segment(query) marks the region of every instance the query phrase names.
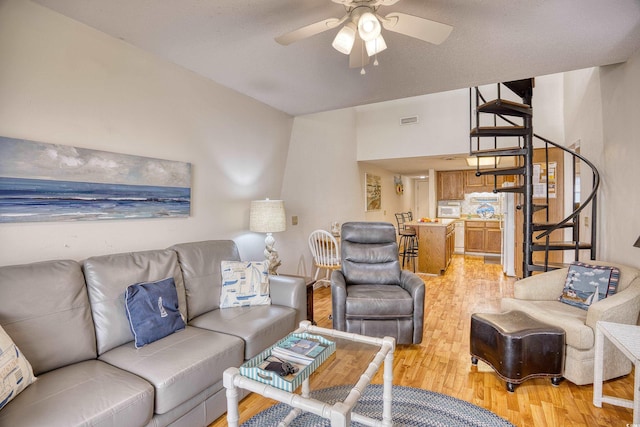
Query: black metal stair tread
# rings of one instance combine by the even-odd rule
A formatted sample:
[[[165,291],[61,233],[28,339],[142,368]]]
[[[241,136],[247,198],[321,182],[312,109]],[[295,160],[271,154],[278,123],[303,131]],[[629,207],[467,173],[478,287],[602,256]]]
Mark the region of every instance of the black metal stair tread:
[[[526,136],[531,130],[523,126],[492,126],[490,127],[477,127],[471,130],[471,137],[484,137],[507,136]]]
[[[494,194],[495,193],[524,193],[524,186],[512,186],[508,187],[498,187],[493,189]]]
[[[524,175],[526,168],[523,166],[519,167],[509,168],[499,168],[481,169],[476,171],[476,176],[485,175],[497,175],[501,176],[508,175]]]
[[[528,271],[533,272],[541,272],[555,270],[568,267],[569,265],[570,264],[560,263],[548,263],[546,268],[544,264],[536,264],[528,265],[527,267]]]
[[[558,224],[554,222],[537,222],[532,224],[532,227],[534,231],[548,230],[548,229],[552,228]],[[574,226],[574,222],[570,221],[560,226],[559,228],[571,228]]]
[[[470,155],[478,157],[513,156],[524,156],[527,151],[526,149],[518,146],[513,147],[507,147],[497,148],[482,150],[471,151]]]
[[[532,91],[535,86],[535,82],[534,78],[526,78],[528,79],[515,80],[517,81],[504,82],[503,84],[520,97],[523,98],[527,95],[527,93]]]
[[[496,114],[518,117],[528,117],[532,116],[532,109],[529,105],[515,102],[503,99],[494,99],[496,100],[489,101],[477,107],[478,112]]]
[[[583,242],[578,242],[578,243],[571,241],[550,241],[548,246],[549,250],[570,250],[575,249],[577,244],[578,249],[591,249],[592,246],[591,243]],[[538,242],[533,244],[532,245],[532,250],[537,251],[546,250],[547,246],[544,242]]]

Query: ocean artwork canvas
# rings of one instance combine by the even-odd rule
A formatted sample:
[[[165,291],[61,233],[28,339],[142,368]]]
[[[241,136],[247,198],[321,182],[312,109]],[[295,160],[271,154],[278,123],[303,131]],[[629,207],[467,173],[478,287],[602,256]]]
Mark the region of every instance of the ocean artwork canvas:
[[[0,223],[23,222],[150,218],[185,217],[190,216],[191,194],[191,164],[189,163],[122,154],[63,145],[51,144],[4,137],[0,137]]]

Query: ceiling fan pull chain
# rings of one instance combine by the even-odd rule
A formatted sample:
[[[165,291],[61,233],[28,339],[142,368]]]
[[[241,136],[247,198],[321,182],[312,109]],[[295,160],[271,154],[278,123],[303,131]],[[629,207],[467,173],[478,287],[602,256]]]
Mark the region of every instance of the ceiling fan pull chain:
[[[361,60],[362,64],[364,64],[364,43],[361,43]],[[365,68],[364,70],[364,65],[363,65],[360,73],[361,75],[365,75],[366,73]]]

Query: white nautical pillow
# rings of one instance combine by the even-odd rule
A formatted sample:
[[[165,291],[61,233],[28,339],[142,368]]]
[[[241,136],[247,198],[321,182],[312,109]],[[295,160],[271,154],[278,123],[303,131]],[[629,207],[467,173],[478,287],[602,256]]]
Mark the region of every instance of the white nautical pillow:
[[[0,410],[5,406],[36,379],[30,364],[4,329],[0,325]]]
[[[252,261],[221,261],[222,286],[220,304],[221,308],[261,305],[270,305],[271,303],[269,286],[268,261],[262,261],[258,262]]]

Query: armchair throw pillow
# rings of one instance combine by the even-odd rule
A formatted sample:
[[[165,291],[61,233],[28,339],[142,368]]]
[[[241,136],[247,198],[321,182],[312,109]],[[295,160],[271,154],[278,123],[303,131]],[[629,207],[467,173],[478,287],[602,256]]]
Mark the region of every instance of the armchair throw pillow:
[[[3,383],[0,383],[0,411],[5,406],[28,386],[34,382],[35,378],[31,365],[18,348],[10,337],[0,325],[0,379],[3,379]]]
[[[576,262],[569,267],[562,295],[560,296],[559,301],[586,310],[594,303],[616,292],[620,274],[618,269],[610,266],[599,266]]]
[[[220,304],[221,308],[261,305],[271,305],[268,269],[269,263],[266,261],[221,261],[222,286]]]
[[[135,339],[135,347],[139,348],[169,335],[186,327],[179,310],[177,293],[173,276],[159,281],[139,283],[131,285],[127,288],[125,295],[126,311],[130,326]]]

